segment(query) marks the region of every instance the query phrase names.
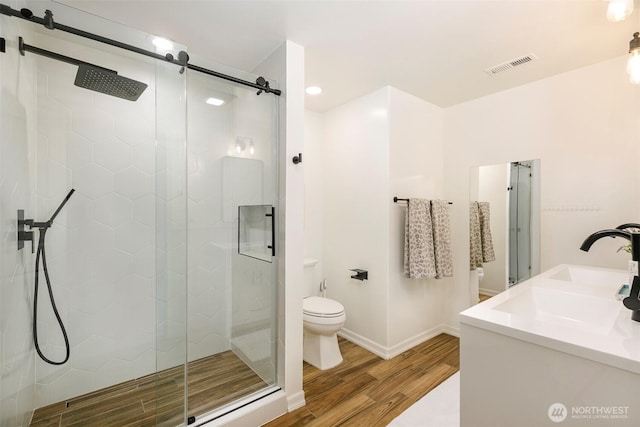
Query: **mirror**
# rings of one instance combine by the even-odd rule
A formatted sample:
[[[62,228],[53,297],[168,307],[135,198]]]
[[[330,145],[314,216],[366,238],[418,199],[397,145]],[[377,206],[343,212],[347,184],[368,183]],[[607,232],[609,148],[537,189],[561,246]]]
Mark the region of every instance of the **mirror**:
[[[484,252],[474,264],[479,284],[480,301],[497,294],[539,273],[540,269],[540,160],[528,160],[473,167],[470,172],[470,198],[472,217],[474,210],[474,202],[478,210],[479,224],[484,223],[479,232],[480,244],[484,251],[493,252],[493,257]],[[470,251],[474,249],[474,220],[470,223],[471,234]]]

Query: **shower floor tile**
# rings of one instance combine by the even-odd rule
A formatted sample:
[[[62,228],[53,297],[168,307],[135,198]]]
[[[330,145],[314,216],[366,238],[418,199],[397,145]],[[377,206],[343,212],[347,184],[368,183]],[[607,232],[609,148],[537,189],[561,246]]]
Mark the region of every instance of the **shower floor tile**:
[[[41,427],[115,426],[120,427],[137,427],[163,425],[176,425],[182,422],[184,398],[184,368],[180,366],[102,389],[43,407],[35,410],[30,427]],[[188,363],[188,392],[189,416],[198,416],[220,407],[242,396],[253,392],[266,386],[265,382],[248,367],[231,351],[220,353]]]

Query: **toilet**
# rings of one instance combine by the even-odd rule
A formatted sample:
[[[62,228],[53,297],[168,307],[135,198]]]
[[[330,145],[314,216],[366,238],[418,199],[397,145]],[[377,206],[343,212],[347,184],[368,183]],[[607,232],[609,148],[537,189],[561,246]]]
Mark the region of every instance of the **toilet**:
[[[306,290],[306,296],[303,300],[303,331],[304,335],[303,348],[303,360],[321,370],[329,369],[340,364],[343,359],[337,342],[337,333],[344,325],[346,317],[343,305],[335,300],[314,295],[319,293],[319,281],[315,277],[315,270],[316,260],[305,259],[304,269]]]

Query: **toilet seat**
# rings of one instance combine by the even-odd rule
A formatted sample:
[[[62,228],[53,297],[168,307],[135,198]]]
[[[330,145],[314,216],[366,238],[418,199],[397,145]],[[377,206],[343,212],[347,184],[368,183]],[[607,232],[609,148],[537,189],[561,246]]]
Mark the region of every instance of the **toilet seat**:
[[[344,316],[344,306],[338,302],[327,298],[312,296],[303,299],[303,313],[305,317],[320,318],[336,318]]]

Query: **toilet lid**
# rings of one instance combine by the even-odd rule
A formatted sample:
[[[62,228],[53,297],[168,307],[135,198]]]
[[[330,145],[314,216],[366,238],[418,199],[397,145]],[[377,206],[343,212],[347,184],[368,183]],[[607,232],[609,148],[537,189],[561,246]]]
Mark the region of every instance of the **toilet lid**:
[[[308,297],[303,299],[303,312],[307,314],[318,316],[337,315],[344,313],[344,306],[338,302],[327,298],[318,297],[312,296],[314,297]]]

